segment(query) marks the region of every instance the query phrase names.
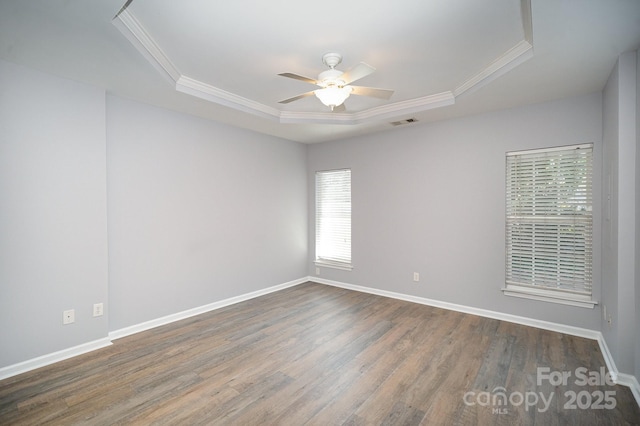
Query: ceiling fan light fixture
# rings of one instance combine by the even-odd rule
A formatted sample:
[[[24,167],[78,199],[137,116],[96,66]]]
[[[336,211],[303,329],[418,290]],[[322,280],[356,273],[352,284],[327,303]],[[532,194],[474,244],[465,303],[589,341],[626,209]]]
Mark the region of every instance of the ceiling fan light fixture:
[[[340,87],[336,86],[327,86],[327,87],[320,89],[315,90],[314,93],[319,100],[325,105],[332,109],[342,104],[349,96],[351,94],[352,88],[349,86]]]
[[[361,96],[375,97],[381,99],[389,99],[393,92],[392,90],[368,87],[356,86],[351,86],[352,83],[369,75],[376,69],[362,62],[344,72],[334,68],[342,61],[342,56],[337,53],[328,53],[323,56],[323,63],[330,68],[320,73],[317,79],[307,77],[292,73],[280,73],[279,75],[312,84],[321,87],[313,91],[306,92],[296,96],[279,101],[280,104],[285,104],[310,96],[314,94],[325,106],[329,106],[333,112],[335,107],[340,107],[351,94]]]

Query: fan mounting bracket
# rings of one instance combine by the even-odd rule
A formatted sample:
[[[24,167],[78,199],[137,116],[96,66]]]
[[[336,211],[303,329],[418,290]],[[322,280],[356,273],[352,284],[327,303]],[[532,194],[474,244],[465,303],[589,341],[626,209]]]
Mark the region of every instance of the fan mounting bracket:
[[[342,55],[338,53],[331,52],[329,53],[324,54],[322,59],[323,63],[332,69],[336,66],[342,62]]]

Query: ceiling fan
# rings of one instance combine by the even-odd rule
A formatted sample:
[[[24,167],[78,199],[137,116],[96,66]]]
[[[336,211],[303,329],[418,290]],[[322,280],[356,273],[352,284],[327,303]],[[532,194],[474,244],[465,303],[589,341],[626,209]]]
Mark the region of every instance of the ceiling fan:
[[[325,105],[330,107],[333,112],[338,106],[344,108],[343,103],[351,94],[385,99],[389,99],[394,92],[391,90],[376,88],[357,86],[351,86],[350,83],[369,75],[376,69],[363,62],[361,62],[345,72],[340,71],[334,68],[342,62],[342,56],[338,53],[326,53],[322,59],[323,63],[330,68],[320,73],[317,80],[291,73],[281,73],[280,76],[296,79],[319,86],[321,88],[279,101],[279,103],[286,104],[309,96],[314,95]]]

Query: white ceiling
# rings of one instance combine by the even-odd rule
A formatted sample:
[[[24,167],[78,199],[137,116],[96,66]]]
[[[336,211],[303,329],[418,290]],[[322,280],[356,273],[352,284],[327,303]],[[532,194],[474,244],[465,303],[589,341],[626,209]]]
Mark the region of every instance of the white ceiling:
[[[110,93],[291,140],[309,143],[331,140],[396,128],[390,123],[416,117],[418,124],[601,90],[620,53],[640,48],[640,0],[463,0],[325,1],[243,0],[220,2],[201,0],[135,0],[114,20],[126,0],[102,0],[96,3],[78,0],[0,0],[0,58],[104,88]],[[353,95],[345,102],[346,112],[333,113],[313,96],[285,105],[277,101],[315,89],[313,85],[278,75],[288,71],[315,79],[324,68],[321,55],[328,52],[341,52],[344,61],[337,68],[344,71],[362,60],[378,70],[354,84],[395,90],[389,101]]]

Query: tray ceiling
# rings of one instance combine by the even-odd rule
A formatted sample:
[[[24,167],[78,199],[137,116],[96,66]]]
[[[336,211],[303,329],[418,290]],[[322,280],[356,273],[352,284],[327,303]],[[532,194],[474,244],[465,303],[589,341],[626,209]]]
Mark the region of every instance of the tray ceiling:
[[[394,129],[398,124],[427,122],[601,90],[620,52],[640,48],[640,2],[633,0],[493,0],[485,3],[474,0],[425,0],[290,2],[249,0],[223,3],[200,0],[133,0],[115,17],[125,1],[108,0],[90,6],[79,0],[0,2],[0,57],[59,75],[98,85],[111,93],[279,137],[310,143]],[[315,89],[311,84],[277,76],[284,71],[314,78],[327,68],[321,63],[324,52],[340,52],[344,61],[336,67],[342,71],[362,61],[376,68],[376,72],[358,81],[358,85],[395,90],[389,101],[353,95],[345,101],[345,112],[332,112],[312,95],[290,104],[278,104],[280,100]]]

